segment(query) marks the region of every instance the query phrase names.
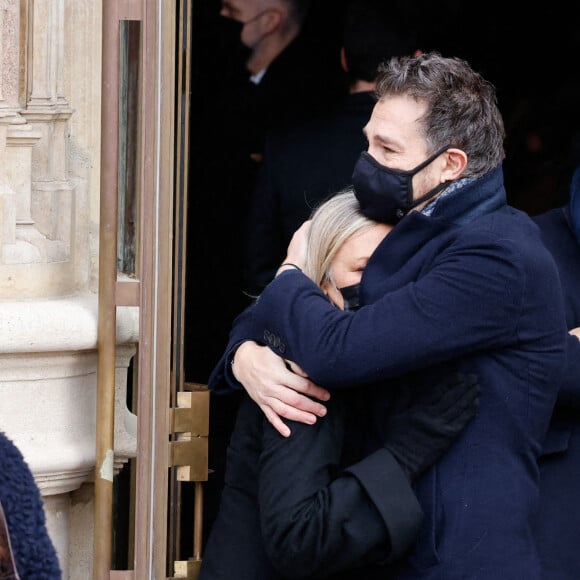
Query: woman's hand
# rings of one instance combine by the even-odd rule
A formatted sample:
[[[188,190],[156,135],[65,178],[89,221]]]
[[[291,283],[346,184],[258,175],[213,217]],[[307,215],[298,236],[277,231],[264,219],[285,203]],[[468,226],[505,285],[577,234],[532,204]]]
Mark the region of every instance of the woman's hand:
[[[569,331],[569,335],[570,334],[577,337],[580,341],[580,326]]]
[[[288,246],[286,258],[283,262],[294,264],[301,268],[304,268],[306,260],[308,244],[308,240],[311,224],[311,220],[307,220],[301,225],[299,229],[295,231]]]
[[[268,348],[251,341],[246,341],[239,346],[235,353],[232,369],[234,376],[243,386],[251,397],[259,406],[275,429],[284,437],[288,437],[291,432],[288,426],[283,422],[282,418],[313,425],[318,418],[326,415],[326,407],[313,399],[324,401],[328,400],[330,396],[329,392],[310,381],[302,369],[297,365],[278,356]]]

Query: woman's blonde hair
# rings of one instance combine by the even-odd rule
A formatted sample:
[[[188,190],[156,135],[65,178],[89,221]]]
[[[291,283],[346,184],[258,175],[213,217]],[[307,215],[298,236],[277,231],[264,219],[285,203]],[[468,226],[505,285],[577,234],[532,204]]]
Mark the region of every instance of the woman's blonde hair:
[[[344,242],[351,236],[377,223],[363,215],[360,210],[360,206],[353,189],[349,187],[339,192],[316,208],[312,214],[307,255],[304,271],[316,284],[322,287],[324,283],[331,281],[331,263]]]

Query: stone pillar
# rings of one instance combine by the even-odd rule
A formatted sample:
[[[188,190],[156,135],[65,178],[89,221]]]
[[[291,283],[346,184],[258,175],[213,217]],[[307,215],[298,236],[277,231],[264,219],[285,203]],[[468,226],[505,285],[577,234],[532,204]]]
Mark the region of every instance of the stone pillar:
[[[31,226],[30,209],[31,193],[30,182],[32,146],[36,143],[39,137],[20,115],[21,107],[20,101],[22,84],[21,57],[25,48],[25,40],[21,38],[21,2],[14,0],[0,0],[0,51],[1,57],[0,94],[0,192],[1,217],[0,221],[2,232],[0,239],[2,246],[0,254],[2,263],[19,262],[35,262],[39,260],[39,250],[26,243],[19,243],[18,228]]]
[[[32,128],[37,141],[31,148],[31,139],[19,141],[20,157],[30,163],[31,170],[28,200],[22,202],[18,207],[18,238],[35,249],[36,254],[27,256],[21,251],[10,258],[10,263],[40,262],[37,273],[44,290],[43,296],[56,296],[78,290],[77,263],[71,259],[71,243],[75,242],[76,227],[81,227],[87,231],[89,226],[86,213],[75,213],[78,195],[86,194],[86,189],[77,190],[78,180],[71,178],[69,164],[69,124],[72,110],[64,94],[64,0],[36,0],[29,4],[31,11],[28,21],[27,36],[31,39],[28,63],[27,90],[28,99],[21,115]],[[31,290],[28,279],[21,284]],[[79,199],[79,207],[86,205],[85,200]],[[53,285],[56,279],[58,269],[58,285]],[[84,219],[84,223],[79,223],[79,218]]]
[[[92,512],[86,513],[93,499],[86,496],[94,476],[97,361],[97,297],[79,298],[29,302],[0,302],[0,342],[3,346],[0,356],[0,399],[2,403],[3,429],[19,448],[34,474],[44,500],[48,525],[63,571],[63,580],[85,580],[83,563],[92,556]],[[138,322],[138,308],[119,308],[117,338],[118,343],[115,409],[115,467],[117,472],[128,459],[136,455],[136,417],[127,407],[127,370],[136,350]],[[84,515],[77,519],[79,506]]]
[[[0,113],[0,239],[2,254],[6,245],[15,244],[16,240],[16,197],[15,192],[8,180],[6,175],[7,161],[7,139],[8,127],[12,117],[10,113]]]
[[[93,535],[93,475],[95,462],[98,274],[98,225],[100,154],[100,114],[101,0],[0,0],[0,345],[0,393],[4,431],[18,446],[31,468],[43,497],[48,526],[64,573],[63,580],[85,580],[91,576]],[[118,308],[115,432],[115,466],[117,470],[136,453],[136,418],[126,406],[127,371],[138,341],[138,308]],[[71,96],[75,99],[75,111],[68,102]]]
[[[64,96],[64,0],[0,0],[0,49],[1,53],[0,88],[0,299],[29,299],[69,295],[79,289],[76,264],[71,258],[71,246],[76,240],[76,228],[89,229],[87,212],[75,214],[77,180],[69,177],[67,145],[68,139],[68,122],[72,111]],[[87,195],[86,188],[80,188],[80,195]],[[87,205],[80,199],[79,207]],[[77,217],[85,220],[84,225]]]
[[[0,51],[1,57],[0,62],[1,66],[0,85],[0,109],[5,113],[18,114],[20,107],[19,98],[20,82],[20,57],[22,48],[20,42],[20,2],[16,0],[0,0]]]

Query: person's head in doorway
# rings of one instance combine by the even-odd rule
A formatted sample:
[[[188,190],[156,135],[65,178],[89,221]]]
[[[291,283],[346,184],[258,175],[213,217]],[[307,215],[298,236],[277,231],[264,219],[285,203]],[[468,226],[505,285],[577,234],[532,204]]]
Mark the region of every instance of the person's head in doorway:
[[[415,26],[406,19],[403,13],[392,5],[381,0],[350,0],[346,6],[344,15],[342,45],[340,52],[341,65],[347,76],[351,92],[374,91],[380,64],[396,55],[416,55],[421,53],[419,40]]]
[[[353,172],[353,183],[364,214],[387,223],[395,224],[412,209],[424,209],[429,202],[458,186],[455,182],[479,178],[501,164],[505,156],[503,144],[505,133],[502,117],[497,104],[495,89],[463,60],[456,58],[446,58],[435,52],[412,57],[395,57],[380,67],[376,91],[378,100],[364,132],[368,140],[368,151],[362,154]]]
[[[300,32],[309,8],[310,0],[222,0],[220,14],[225,17],[238,22],[240,26],[240,40],[250,51],[246,66],[251,75],[256,75],[265,70],[278,55],[297,37]]]
[[[348,310],[355,309],[358,305],[358,291],[364,269],[370,257],[383,239],[392,229],[389,225],[369,219],[361,213],[360,206],[351,187],[333,196],[314,210],[310,223],[308,247],[304,271],[327,295],[337,307]]]

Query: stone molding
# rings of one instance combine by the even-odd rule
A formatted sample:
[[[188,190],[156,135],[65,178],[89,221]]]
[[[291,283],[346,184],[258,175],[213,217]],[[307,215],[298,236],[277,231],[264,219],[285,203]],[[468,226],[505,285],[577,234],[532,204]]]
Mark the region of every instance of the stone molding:
[[[0,396],[3,402],[2,428],[20,449],[31,468],[44,496],[69,492],[79,488],[84,482],[92,481],[95,461],[98,303],[95,295],[30,302],[0,302],[0,343],[4,345],[0,357]],[[136,350],[138,335],[138,307],[119,307],[117,317],[117,348],[115,414],[115,472],[129,459],[136,456],[136,417],[127,407],[127,370]]]

